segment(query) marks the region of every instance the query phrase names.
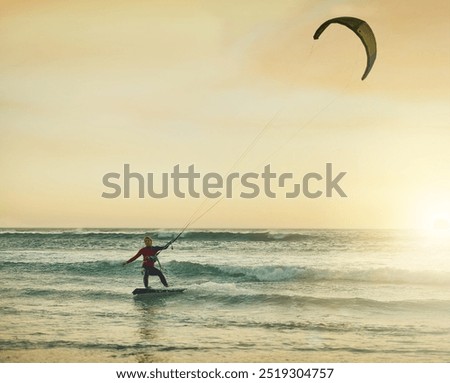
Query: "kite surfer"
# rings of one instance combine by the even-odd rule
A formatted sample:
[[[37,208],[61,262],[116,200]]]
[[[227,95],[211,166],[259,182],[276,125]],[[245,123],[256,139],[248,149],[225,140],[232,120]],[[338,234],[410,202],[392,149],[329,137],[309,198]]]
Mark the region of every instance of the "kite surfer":
[[[155,262],[159,262],[157,256],[161,251],[166,249],[170,246],[171,242],[162,247],[156,246],[152,246],[152,239],[148,236],[144,238],[145,247],[141,248],[136,255],[131,258],[123,263],[123,266],[134,261],[142,255],[143,259],[142,267],[144,268],[144,275],[143,280],[145,288],[148,288],[148,279],[150,275],[154,275],[159,277],[161,282],[165,287],[169,286],[166,279],[161,270],[155,267]]]

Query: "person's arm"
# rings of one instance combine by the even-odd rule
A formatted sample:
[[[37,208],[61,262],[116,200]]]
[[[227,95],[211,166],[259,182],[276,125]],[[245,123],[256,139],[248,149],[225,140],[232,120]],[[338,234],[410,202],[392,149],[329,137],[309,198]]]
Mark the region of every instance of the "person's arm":
[[[155,254],[151,257],[154,262],[157,258],[156,257],[158,256],[160,252],[168,248],[170,244],[171,243],[169,243],[164,246],[154,246],[153,249],[156,250]]]
[[[124,262],[123,261],[123,266],[136,260],[141,254],[140,249],[137,254],[128,260]]]

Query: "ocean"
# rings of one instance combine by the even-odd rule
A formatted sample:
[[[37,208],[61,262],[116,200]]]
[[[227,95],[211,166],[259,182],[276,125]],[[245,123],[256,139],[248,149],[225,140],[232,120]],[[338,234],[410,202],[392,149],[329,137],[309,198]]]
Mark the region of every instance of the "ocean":
[[[132,296],[132,290],[143,286],[140,259],[123,267],[122,263],[142,248],[144,235],[151,235],[155,245],[163,245],[177,234],[175,230],[117,229],[0,229],[0,362],[448,362],[450,358],[450,236],[439,233],[381,230],[189,230],[170,248],[162,252],[159,257],[170,287],[187,289],[184,293]],[[163,288],[158,278],[151,276],[150,287]]]

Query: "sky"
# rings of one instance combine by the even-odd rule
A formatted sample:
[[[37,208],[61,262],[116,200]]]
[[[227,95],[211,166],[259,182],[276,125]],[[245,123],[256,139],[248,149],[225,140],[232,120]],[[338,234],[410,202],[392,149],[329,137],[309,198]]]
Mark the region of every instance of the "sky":
[[[415,228],[446,227],[450,219],[450,80],[448,72],[450,65],[450,3],[445,0],[389,0],[171,1],[9,1],[0,0],[0,227],[126,227],[179,228],[194,220],[191,228]],[[224,178],[231,172],[261,174],[268,163],[275,174],[292,173],[294,180],[300,182],[305,174],[316,173],[325,177],[327,162],[332,164],[334,175],[346,173],[339,183],[346,195],[286,198],[284,189],[277,187],[275,199],[262,193],[253,199],[240,198],[238,184],[232,198],[177,198],[170,183],[168,198],[139,197],[137,181],[131,181],[131,197],[104,198],[101,194],[113,191],[102,183],[106,174],[119,173],[123,182],[125,164],[140,175],[154,174],[155,190],[161,187],[162,173],[172,173],[177,165],[185,172],[191,164],[201,176],[213,172]],[[344,26],[332,25],[316,41],[311,37],[322,22],[338,16],[353,16],[367,21],[377,38],[378,58],[367,79],[360,81],[366,64],[365,50],[356,35]],[[311,181],[311,190],[324,190],[324,180]]]

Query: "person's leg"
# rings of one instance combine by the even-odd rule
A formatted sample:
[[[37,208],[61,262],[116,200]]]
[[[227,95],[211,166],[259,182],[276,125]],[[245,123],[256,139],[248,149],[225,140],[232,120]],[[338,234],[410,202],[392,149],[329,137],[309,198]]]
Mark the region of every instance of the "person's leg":
[[[168,284],[166,279],[162,272],[158,269],[154,267],[152,268],[150,268],[146,269],[146,274],[151,275],[157,275],[160,279],[161,283],[166,287],[168,287]],[[148,276],[147,277],[148,279]]]
[[[159,276],[161,282],[165,287],[169,287],[169,286],[165,277],[162,272],[158,269],[155,269],[159,272],[158,273],[157,275]]]
[[[143,280],[145,288],[148,288],[148,284],[149,270],[147,268],[143,269],[145,270]]]

